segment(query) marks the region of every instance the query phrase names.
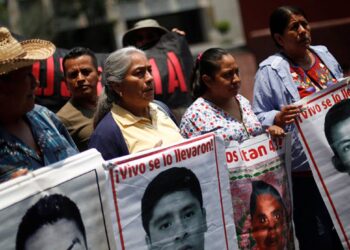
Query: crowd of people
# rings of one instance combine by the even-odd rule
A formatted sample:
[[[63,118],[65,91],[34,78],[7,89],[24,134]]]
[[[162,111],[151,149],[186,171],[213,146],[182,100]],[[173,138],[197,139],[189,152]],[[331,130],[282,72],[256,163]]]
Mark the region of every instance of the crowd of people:
[[[199,54],[195,61],[191,78],[186,81],[192,92],[193,102],[181,116],[181,121],[178,126],[179,117],[175,118],[169,108],[162,102],[154,100],[154,76],[146,51],[151,49],[167,34],[184,39],[185,33],[177,29],[169,31],[153,20],[144,20],[139,22],[123,36],[123,48],[111,53],[105,61],[103,71],[106,81],[102,95],[98,96],[97,83],[101,75],[94,53],[87,48],[78,47],[70,50],[64,58],[62,63],[64,78],[71,95],[70,100],[55,114],[44,107],[35,104],[34,93],[37,82],[30,68],[35,62],[49,58],[55,52],[55,46],[51,42],[37,39],[18,42],[4,26],[0,28],[0,178],[2,182],[28,173],[28,172],[61,160],[90,148],[96,148],[106,160],[161,146],[167,146],[185,139],[212,132],[223,138],[226,144],[232,141],[241,142],[263,133],[268,133],[272,136],[282,137],[289,131],[292,135],[292,172],[294,221],[300,249],[343,249],[311,172],[309,164],[298,137],[294,123],[303,108],[292,103],[338,82],[343,76],[341,67],[325,46],[312,46],[310,27],[305,13],[297,7],[283,6],[273,11],[270,17],[270,33],[279,51],[259,64],[254,86],[254,96],[252,104],[239,93],[241,83],[237,61],[229,51],[221,48],[210,48]],[[255,206],[252,213],[253,221],[259,222],[254,216]],[[259,235],[259,231],[252,234]]]

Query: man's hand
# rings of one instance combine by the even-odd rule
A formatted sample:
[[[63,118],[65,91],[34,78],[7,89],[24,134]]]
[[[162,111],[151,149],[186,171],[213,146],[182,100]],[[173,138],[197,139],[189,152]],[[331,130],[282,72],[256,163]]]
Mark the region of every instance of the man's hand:
[[[184,31],[180,30],[177,28],[173,28],[171,31],[183,36],[187,35],[186,34]]]
[[[25,175],[29,172],[28,169],[24,168],[25,169],[20,169],[13,173],[11,175],[10,179],[13,179],[17,177]]]

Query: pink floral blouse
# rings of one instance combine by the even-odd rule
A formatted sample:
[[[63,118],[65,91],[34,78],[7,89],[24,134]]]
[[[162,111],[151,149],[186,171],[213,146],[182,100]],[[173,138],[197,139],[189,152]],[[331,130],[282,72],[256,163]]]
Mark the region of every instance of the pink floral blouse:
[[[251,108],[249,101],[241,95],[237,95],[236,97],[240,105],[243,119],[243,123],[240,122],[223,110],[207,100],[201,97],[198,98],[186,111],[181,120],[180,129],[181,134],[186,138],[194,137],[206,133],[213,132],[223,138],[226,143],[233,141],[241,142],[251,137],[263,133],[263,129],[261,124]]]

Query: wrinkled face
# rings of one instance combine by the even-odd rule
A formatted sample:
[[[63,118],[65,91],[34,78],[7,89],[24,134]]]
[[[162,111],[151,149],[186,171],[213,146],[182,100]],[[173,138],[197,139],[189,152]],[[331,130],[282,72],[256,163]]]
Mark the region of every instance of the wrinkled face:
[[[133,37],[132,45],[140,49],[148,49],[154,45],[158,42],[161,36],[160,33],[153,29],[147,28],[143,28],[145,29],[140,29],[134,32]]]
[[[142,108],[147,107],[150,102],[154,100],[154,92],[153,79],[151,67],[145,55],[140,53],[135,52],[131,56],[132,63],[122,83],[114,85],[114,89],[121,97],[121,104],[125,104],[125,106],[129,107]]]
[[[65,74],[65,80],[70,91],[74,99],[89,99],[97,97],[97,85],[99,78],[100,74],[95,67],[93,63],[92,58],[88,55],[83,55],[76,58],[68,59],[64,62]]]
[[[3,106],[1,107],[5,111],[19,116],[19,117],[32,110],[34,106],[35,102],[35,89],[38,83],[32,73],[32,67],[31,66],[23,68],[10,72],[8,75],[0,77],[0,102]]]
[[[284,211],[283,207],[272,195],[268,194],[261,194],[257,196],[256,206],[256,210],[253,216],[252,220],[252,224],[253,236],[256,241],[259,250],[282,250],[284,246],[284,237],[283,233],[285,225]]]
[[[275,34],[275,38],[284,51],[288,55],[292,55],[300,53],[304,53],[305,50],[310,46],[311,42],[311,36],[310,27],[308,21],[304,17],[300,15],[296,15],[292,14],[290,18],[289,23],[287,27],[282,35],[279,34]]]
[[[74,222],[66,219],[62,219],[52,224],[47,224],[43,226],[30,237],[27,240],[25,244],[25,250],[51,249],[64,250],[86,250],[87,248],[85,244],[84,238],[82,234]]]
[[[331,135],[333,139],[334,144],[333,142],[332,148],[336,151],[341,162],[344,166],[346,170],[346,171],[350,173],[350,136],[349,132],[350,124],[350,117],[340,122],[339,122],[332,127],[331,131]]]
[[[225,55],[217,62],[220,66],[220,68],[213,77],[208,77],[209,81],[205,81],[208,88],[211,93],[211,96],[218,100],[223,99],[231,98],[237,95],[240,88],[241,80],[240,82],[238,65],[232,55],[229,54]]]
[[[192,195],[190,191],[186,190],[187,191],[177,191],[166,195],[161,198],[154,208],[152,217],[149,224],[149,236],[146,240],[150,250],[181,250],[185,249],[200,250],[204,250],[204,234],[207,230],[205,208],[202,209],[198,200]]]

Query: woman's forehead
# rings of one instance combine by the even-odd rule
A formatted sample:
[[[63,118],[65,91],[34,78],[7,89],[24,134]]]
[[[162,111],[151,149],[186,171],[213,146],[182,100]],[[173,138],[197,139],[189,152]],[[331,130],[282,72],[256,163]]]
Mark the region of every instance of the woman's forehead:
[[[144,54],[136,52],[131,55],[131,61],[130,70],[137,69],[135,68],[148,66],[150,65],[147,58]]]

